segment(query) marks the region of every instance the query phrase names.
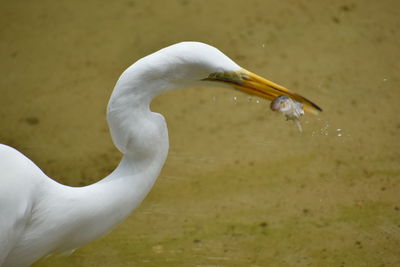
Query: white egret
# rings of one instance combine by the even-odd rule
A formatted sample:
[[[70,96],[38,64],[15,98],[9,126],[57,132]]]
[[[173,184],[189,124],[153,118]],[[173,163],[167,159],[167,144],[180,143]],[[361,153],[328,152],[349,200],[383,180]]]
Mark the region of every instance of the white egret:
[[[233,88],[271,100],[280,95],[286,95],[304,104],[305,112],[317,113],[320,109],[316,104],[299,95],[243,69],[217,49],[211,46],[196,42],[184,42],[167,47],[141,59],[124,71],[116,84],[107,108],[107,119],[114,144],[123,154],[123,158],[115,170],[105,178],[94,184],[82,187],[71,187],[60,184],[46,176],[33,162],[16,150],[5,145],[0,146],[0,266],[28,266],[42,257],[50,254],[71,251],[106,234],[131,213],[142,201],[154,184],[166,159],[169,145],[167,127],[163,116],[150,110],[150,103],[154,97],[163,92],[174,89],[181,89],[196,86],[221,86]]]

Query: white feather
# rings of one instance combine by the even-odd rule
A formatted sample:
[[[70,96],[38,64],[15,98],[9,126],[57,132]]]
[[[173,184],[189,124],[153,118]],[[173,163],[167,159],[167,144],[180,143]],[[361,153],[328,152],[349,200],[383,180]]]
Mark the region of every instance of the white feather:
[[[168,133],[164,117],[150,111],[149,105],[153,97],[166,90],[186,88],[197,85],[206,85],[200,81],[211,73],[219,71],[237,71],[240,67],[214,47],[194,42],[184,42],[165,48],[136,62],[122,74],[115,87],[107,109],[107,117],[113,140],[116,146],[124,155],[118,167],[109,175],[97,183],[83,187],[71,187],[59,184],[45,175],[35,164],[18,151],[5,145],[0,145],[0,266],[28,266],[40,258],[50,254],[71,251],[109,232],[138,206],[152,187],[165,161],[168,150]]]

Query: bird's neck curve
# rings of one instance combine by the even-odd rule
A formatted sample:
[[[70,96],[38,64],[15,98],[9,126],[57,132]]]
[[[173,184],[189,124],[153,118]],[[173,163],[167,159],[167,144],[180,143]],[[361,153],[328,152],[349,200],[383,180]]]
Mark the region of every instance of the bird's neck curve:
[[[164,90],[153,87],[158,85],[155,81],[148,84],[141,84],[142,79],[137,79],[142,73],[135,71],[142,68],[135,68],[136,63],[124,72],[119,79],[114,89],[107,107],[107,119],[112,139],[115,145],[123,154],[123,158],[120,164],[113,173],[105,178],[108,180],[118,176],[132,176],[140,173],[144,174],[148,174],[150,170],[157,169],[154,179],[156,179],[166,159],[168,151],[169,145],[167,126],[163,115],[150,111],[150,104],[154,97]]]
[[[129,154],[133,158],[140,160],[155,156],[160,153],[159,149],[168,149],[168,147],[159,147],[159,140],[168,144],[168,140],[163,135],[167,130],[165,121],[162,115],[155,113],[150,110],[150,106],[152,99],[162,92],[168,90],[170,86],[162,80],[154,79],[151,77],[146,77],[147,73],[152,73],[148,70],[146,63],[140,60],[124,71],[117,82],[110,99],[107,108],[107,119],[112,139],[115,145],[124,155]]]
[[[167,126],[163,116],[150,110],[150,103],[156,93],[143,93],[144,88],[137,88],[133,75],[124,76],[123,74],[115,87],[107,108],[107,119],[114,144],[123,154],[122,160],[113,172],[97,183],[84,187],[77,188],[61,186],[54,183],[54,187],[50,187],[51,194],[57,193],[57,197],[61,200],[58,205],[74,206],[66,216],[73,218],[79,218],[74,223],[65,227],[65,231],[57,234],[64,240],[63,246],[58,249],[62,251],[78,247],[95,239],[107,233],[130,214],[142,201],[150,190],[158,177],[166,159],[169,147]],[[59,218],[54,218],[54,224],[61,225],[69,219]],[[61,206],[60,210],[65,210]],[[79,237],[75,234],[79,232]]]

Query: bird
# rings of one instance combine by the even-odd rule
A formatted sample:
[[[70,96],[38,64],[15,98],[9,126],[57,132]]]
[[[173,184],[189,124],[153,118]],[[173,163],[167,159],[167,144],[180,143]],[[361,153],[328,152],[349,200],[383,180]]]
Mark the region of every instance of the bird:
[[[244,69],[215,47],[200,42],[188,41],[168,46],[138,60],[125,70],[117,81],[107,105],[106,114],[112,140],[117,149],[123,154],[120,162],[114,170],[104,178],[93,184],[81,187],[73,187],[61,184],[50,178],[36,165],[19,151],[4,144],[0,144],[0,267],[20,267],[29,266],[43,257],[54,254],[70,252],[108,233],[121,222],[140,204],[151,189],[160,173],[168,154],[169,144],[166,120],[161,114],[151,111],[150,104],[153,98],[165,91],[195,87],[222,87],[237,90],[269,100],[284,95],[303,103],[306,113],[317,114],[322,110],[319,106],[297,93]]]

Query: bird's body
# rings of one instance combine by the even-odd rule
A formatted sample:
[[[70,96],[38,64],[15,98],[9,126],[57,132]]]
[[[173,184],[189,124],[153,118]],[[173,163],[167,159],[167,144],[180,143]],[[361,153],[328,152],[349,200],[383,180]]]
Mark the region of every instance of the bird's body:
[[[114,144],[124,155],[119,165],[111,174],[94,184],[83,187],[71,187],[60,184],[46,176],[33,162],[16,150],[5,145],[0,146],[0,266],[28,266],[40,258],[53,253],[61,253],[71,251],[109,232],[138,206],[152,187],[158,176],[167,156],[168,148],[168,133],[166,123],[163,116],[150,110],[151,100],[157,95],[167,90],[214,84],[216,80],[219,84],[245,90],[255,88],[254,94],[260,95],[265,90],[265,98],[271,98],[274,90],[285,93],[314,108],[315,104],[281,87],[242,69],[217,49],[204,44],[193,42],[186,42],[177,44],[161,50],[138,61],[130,67],[122,74],[115,87],[107,109],[107,117]],[[265,89],[258,88],[265,83]]]

